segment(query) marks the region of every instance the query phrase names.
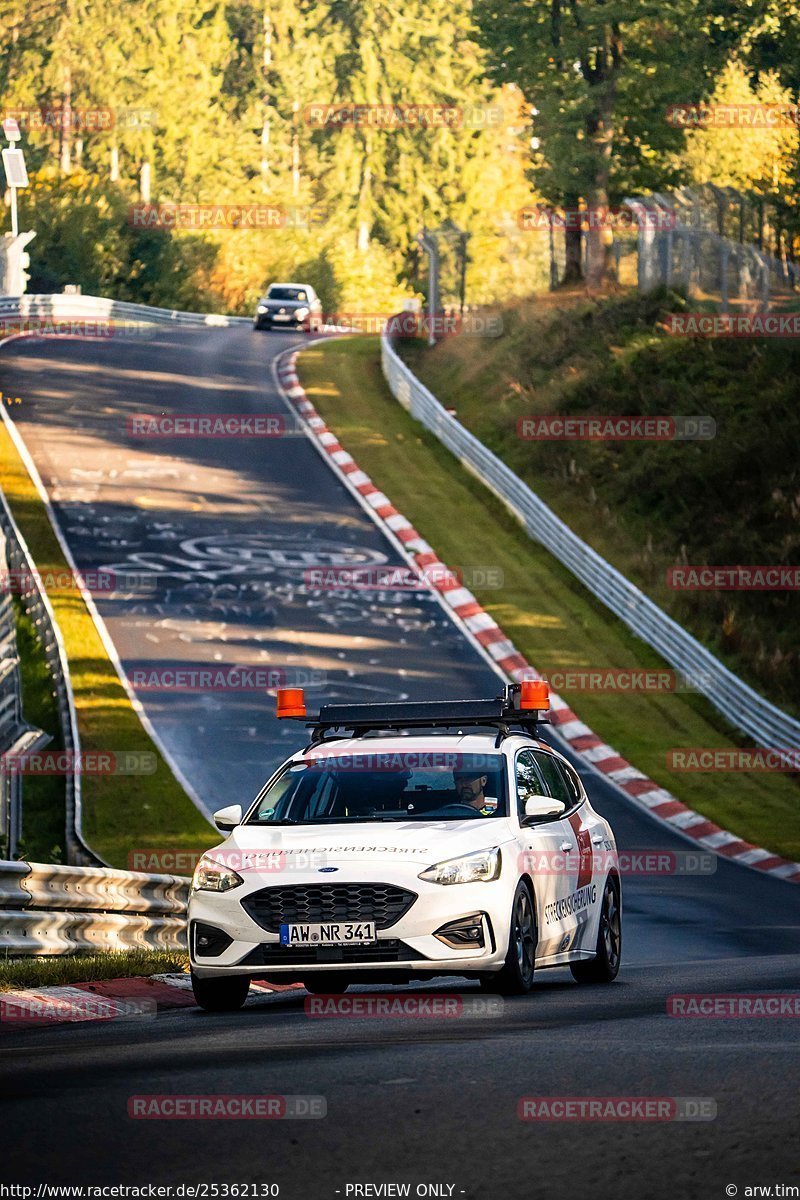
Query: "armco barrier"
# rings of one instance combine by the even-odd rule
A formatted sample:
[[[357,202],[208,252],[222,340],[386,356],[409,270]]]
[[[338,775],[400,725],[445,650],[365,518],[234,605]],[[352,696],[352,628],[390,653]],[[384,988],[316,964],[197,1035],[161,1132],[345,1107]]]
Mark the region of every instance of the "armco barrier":
[[[78,762],[80,743],[67,657],[62,638],[46,591],[40,582],[37,569],[3,495],[0,491],[0,529],[5,537],[8,567],[24,580],[20,596],[21,603],[34,625],[53,681],[63,745],[64,749],[73,753],[73,761]],[[67,856],[70,862],[89,864],[101,862],[83,840],[81,825],[81,779],[79,770],[72,770],[65,777],[65,797],[66,805],[65,838]]]
[[[52,318],[56,320],[114,320],[199,328],[252,324],[252,318],[188,312],[153,307],[100,297],[61,294],[43,295],[32,294],[15,297],[0,297],[0,318]]]
[[[0,755],[18,755],[39,749],[50,740],[49,735],[27,723],[22,706],[21,676],[16,637],[16,615],[8,579],[8,570],[16,560],[15,547],[7,537],[0,510],[0,573],[4,574],[0,587]],[[1,852],[13,856],[17,854],[22,833],[22,779],[14,772],[6,772],[0,763],[0,837],[4,848]]]
[[[130,949],[186,949],[187,878],[168,875],[149,875],[108,869],[55,866],[32,863],[4,861],[0,863],[0,946],[10,955],[38,955],[65,954],[80,951],[104,951]]]
[[[480,478],[522,524],[531,537],[540,542],[636,634],[661,654],[670,665],[694,679],[697,687],[734,727],[745,733],[759,746],[776,749],[800,747],[800,723],[758,694],[580,538],[522,481],[517,475],[450,414],[399,358],[386,333],[381,338],[382,368],[390,390],[403,407],[437,437],[439,441]]]

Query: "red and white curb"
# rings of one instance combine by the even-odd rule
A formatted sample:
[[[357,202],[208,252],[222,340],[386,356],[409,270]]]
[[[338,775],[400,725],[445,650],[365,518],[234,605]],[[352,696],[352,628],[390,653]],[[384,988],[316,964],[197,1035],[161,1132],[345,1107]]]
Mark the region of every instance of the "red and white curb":
[[[189,975],[182,974],[162,974],[149,977],[130,977],[0,993],[0,1034],[18,1029],[50,1027],[57,1024],[155,1017],[159,1011],[196,1006]],[[301,989],[301,984],[271,985],[252,982],[248,1004],[268,994]]]
[[[290,351],[278,360],[277,378],[291,404],[306,424],[334,469],[361,499],[363,505],[400,545],[423,575],[423,582],[438,592],[458,626],[463,626],[502,672],[513,681],[541,677],[467,588],[462,587],[431,547],[360,467],[320,416],[301,385],[296,371],[297,351]],[[746,842],[680,802],[676,797],[639,771],[594,733],[557,693],[551,693],[551,721],[574,751],[615,784],[629,800],[703,848],[738,863],[791,882],[800,883],[800,864]]]

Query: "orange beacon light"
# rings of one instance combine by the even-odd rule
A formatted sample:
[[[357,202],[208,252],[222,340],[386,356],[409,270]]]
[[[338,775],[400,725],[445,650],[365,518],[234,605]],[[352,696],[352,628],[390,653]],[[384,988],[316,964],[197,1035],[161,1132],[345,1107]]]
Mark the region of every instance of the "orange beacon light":
[[[519,706],[521,710],[549,710],[550,706],[549,689],[548,683],[544,680],[527,680],[520,683],[520,695]]]
[[[289,718],[305,718],[307,714],[303,688],[283,688],[277,690],[276,699],[276,714],[278,719]]]

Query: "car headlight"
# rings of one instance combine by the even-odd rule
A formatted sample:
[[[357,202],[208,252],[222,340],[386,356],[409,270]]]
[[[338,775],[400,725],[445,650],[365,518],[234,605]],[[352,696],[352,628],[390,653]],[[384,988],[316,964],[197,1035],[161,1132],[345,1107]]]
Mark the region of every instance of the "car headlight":
[[[490,849],[437,863],[423,871],[418,877],[423,880],[443,885],[469,883],[494,880],[499,876],[501,867],[501,853],[499,847]]]
[[[261,304],[257,305],[257,313],[262,314],[268,311],[267,306]]]
[[[243,878],[235,871],[216,861],[212,856],[204,854],[196,865],[192,881],[192,890],[206,890],[216,892],[224,892],[238,886],[244,882]]]
[[[303,320],[310,314],[310,309],[306,307],[299,307],[295,312],[295,316],[297,320]]]

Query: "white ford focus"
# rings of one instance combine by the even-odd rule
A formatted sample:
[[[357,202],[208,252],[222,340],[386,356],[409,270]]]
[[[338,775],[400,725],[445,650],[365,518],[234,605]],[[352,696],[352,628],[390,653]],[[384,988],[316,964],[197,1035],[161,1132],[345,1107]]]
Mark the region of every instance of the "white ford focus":
[[[245,813],[238,804],[214,814],[218,828],[229,835],[223,844],[205,854],[196,867],[189,906],[189,934],[192,980],[197,1003],[210,1011],[240,1008],[253,979],[302,983],[314,993],[338,993],[357,982],[402,982],[448,975],[478,979],[486,990],[518,995],[530,991],[535,969],[568,965],[578,982],[611,982],[619,971],[621,947],[621,888],[615,841],[609,823],[594,810],[572,765],[535,737],[548,705],[546,684],[539,681],[508,686],[502,696],[492,700],[374,705],[326,705],[313,720],[312,742],[280,766]],[[278,694],[278,716],[307,719],[301,689],[288,689]]]

